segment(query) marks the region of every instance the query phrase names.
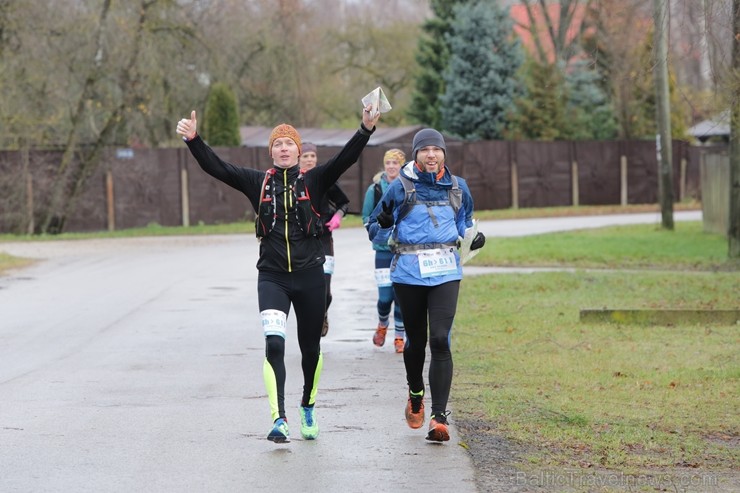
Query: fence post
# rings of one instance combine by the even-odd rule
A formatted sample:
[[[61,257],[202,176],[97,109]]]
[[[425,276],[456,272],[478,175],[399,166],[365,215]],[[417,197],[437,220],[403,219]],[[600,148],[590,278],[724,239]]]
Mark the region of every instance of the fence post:
[[[511,171],[511,183],[512,205],[512,209],[519,209],[519,200],[518,177],[518,168],[516,158],[516,143],[511,141],[510,145],[511,153],[510,151],[511,161],[510,165]]]
[[[189,209],[189,188],[187,166],[185,155],[185,150],[181,149],[178,152],[178,161],[180,169],[181,199],[181,204],[182,224],[185,228],[190,226],[190,222],[189,218],[190,214]]]
[[[687,159],[684,157],[682,157],[680,163],[680,172],[679,195],[679,201],[683,201],[685,197],[686,189],[686,184],[687,176],[686,178],[687,164]]]
[[[107,215],[108,231],[115,231],[115,211],[114,188],[114,182],[112,172],[109,167],[106,171],[106,197]]]
[[[23,172],[23,177],[25,181],[26,199],[27,228],[26,231],[28,235],[33,235],[35,227],[34,219],[33,184],[32,175],[29,170],[30,164],[29,148],[25,144],[21,151],[22,166]]]
[[[572,206],[579,206],[579,191],[578,168],[578,164],[576,160],[573,160],[571,164],[571,170],[572,192]]]
[[[628,205],[628,189],[627,158],[624,154],[620,158],[620,202],[622,206]]]

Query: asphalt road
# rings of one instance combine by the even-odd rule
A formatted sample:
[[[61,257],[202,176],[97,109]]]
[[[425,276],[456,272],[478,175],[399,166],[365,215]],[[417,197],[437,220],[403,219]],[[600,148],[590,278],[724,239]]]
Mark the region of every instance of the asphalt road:
[[[302,382],[293,314],[289,319],[286,398],[293,442],[279,446],[265,439],[271,423],[262,377],[264,346],[258,315],[256,285],[257,240],[245,235],[14,243],[0,243],[0,251],[43,260],[0,279],[0,492],[258,491],[476,491],[472,462],[453,427],[451,441],[442,445],[425,442],[425,430],[410,430],[403,419],[406,389],[402,358],[393,352],[391,336],[384,348],[375,348],[370,341],[376,323],[373,254],[363,229],[340,229],[335,232],[337,272],[333,281],[334,302],[330,311],[330,333],[321,342],[325,360],[317,402],[317,416],[322,430],[317,441],[300,439],[298,407]],[[480,227],[488,236],[508,236],[633,222],[660,222],[657,214],[485,222]],[[700,219],[700,213],[676,213],[675,220]]]

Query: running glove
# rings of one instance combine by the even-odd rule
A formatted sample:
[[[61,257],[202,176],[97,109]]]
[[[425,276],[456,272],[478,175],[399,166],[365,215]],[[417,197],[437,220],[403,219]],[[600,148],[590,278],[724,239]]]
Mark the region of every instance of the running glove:
[[[485,243],[485,237],[483,233],[482,232],[478,232],[471,243],[470,248],[470,250],[475,250],[479,249],[483,247]]]
[[[377,222],[381,228],[388,228],[394,225],[394,221],[393,212],[394,204],[394,200],[392,200],[387,204],[381,201],[382,208],[382,212],[379,213],[376,218]]]

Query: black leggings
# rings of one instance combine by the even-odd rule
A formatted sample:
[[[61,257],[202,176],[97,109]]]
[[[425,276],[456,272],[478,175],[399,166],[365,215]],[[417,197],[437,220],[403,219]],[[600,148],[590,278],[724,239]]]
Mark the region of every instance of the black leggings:
[[[325,256],[334,256],[333,238],[331,233],[326,233],[320,238],[323,249]],[[325,281],[326,285],[325,289],[326,297],[326,311],[328,311],[330,305],[332,300],[331,286],[331,282],[332,274],[325,274]]]
[[[401,305],[407,340],[403,355],[409,389],[414,392],[419,392],[425,389],[423,374],[428,337],[431,356],[429,371],[429,384],[432,400],[432,415],[446,412],[453,375],[453,363],[450,348],[450,336],[458,299],[460,281],[451,281],[437,286],[424,286],[393,283],[395,293]]]
[[[260,271],[258,277],[258,295],[260,312],[267,310],[277,310],[289,315],[291,303],[296,313],[298,342],[302,357],[301,363],[304,377],[304,382],[301,406],[313,405],[316,391],[315,387],[320,371],[320,342],[325,310],[325,281],[322,265],[313,268],[292,273],[284,272]],[[277,335],[267,335],[266,340],[266,359],[274,373],[277,389],[277,404],[279,416],[285,418],[284,392],[286,373],[284,360],[285,348],[285,339]]]

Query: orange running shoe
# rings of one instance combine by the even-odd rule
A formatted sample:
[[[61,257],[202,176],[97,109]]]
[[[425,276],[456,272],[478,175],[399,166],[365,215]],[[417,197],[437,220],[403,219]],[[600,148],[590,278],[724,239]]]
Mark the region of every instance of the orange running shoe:
[[[404,349],[404,340],[401,338],[395,338],[394,342],[395,350],[396,353],[403,353]]]
[[[381,347],[384,345],[387,331],[387,327],[379,325],[378,326],[372,340],[374,345]]]
[[[433,415],[430,420],[428,434],[425,440],[440,442],[449,441],[450,438],[448,424],[446,417],[448,413],[441,413],[443,414]]]
[[[405,412],[405,416],[408,426],[413,429],[421,428],[424,423],[425,416],[424,411],[423,395],[419,396],[410,396],[407,402]]]

